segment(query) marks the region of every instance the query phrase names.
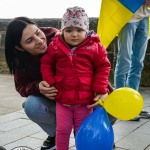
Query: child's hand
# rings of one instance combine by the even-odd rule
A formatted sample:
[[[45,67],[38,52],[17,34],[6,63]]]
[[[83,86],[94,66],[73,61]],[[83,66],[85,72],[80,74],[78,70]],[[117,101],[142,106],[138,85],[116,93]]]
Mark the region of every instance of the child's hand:
[[[96,101],[100,99],[103,101],[105,100],[105,99],[108,95],[108,93],[104,94],[98,94],[94,99],[94,101]],[[98,99],[97,100],[97,98],[98,98]]]
[[[96,103],[86,106],[89,108],[93,108],[101,104],[98,103],[99,99],[100,100],[103,102],[108,95],[108,93],[104,94],[96,94],[95,98],[93,99],[95,102]]]

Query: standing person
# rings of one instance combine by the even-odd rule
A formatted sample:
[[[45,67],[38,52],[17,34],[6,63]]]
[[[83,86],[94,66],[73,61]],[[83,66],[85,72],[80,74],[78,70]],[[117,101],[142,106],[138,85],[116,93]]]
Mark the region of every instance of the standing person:
[[[114,83],[115,89],[117,89],[121,87],[129,87],[134,89],[138,91],[140,83],[141,77],[141,73],[143,69],[144,65],[144,60],[147,47],[148,37],[149,20],[148,16],[150,16],[150,11],[147,6],[150,6],[150,0],[147,0],[137,11],[131,19],[122,29],[118,35],[118,49],[117,60],[115,70],[114,79]],[[136,117],[133,121],[137,121],[141,117],[146,119],[150,118],[150,114],[146,111],[142,110],[141,114],[140,112],[140,117]]]
[[[77,7],[68,8],[63,17],[61,21],[61,25],[62,35],[58,35],[53,38],[52,37],[52,41],[48,47],[48,51],[41,59],[41,72],[44,80],[48,82],[51,87],[58,89],[58,93],[55,98],[56,102],[56,144],[57,150],[68,150],[69,146],[69,138],[73,126],[74,129],[74,134],[75,134],[80,124],[93,110],[87,106],[93,103],[93,99],[98,100],[100,97],[103,101],[108,93],[108,80],[110,69],[110,63],[107,57],[107,53],[105,48],[101,44],[98,35],[92,31],[89,31],[89,19],[83,8],[76,6]]]
[[[14,80],[16,88],[20,95],[27,98],[23,105],[25,112],[30,119],[37,124],[49,135],[42,145],[41,150],[47,150],[45,149],[55,150],[55,135],[56,125],[55,106],[55,102],[51,100],[56,95],[57,91],[54,87],[50,87],[46,81],[42,81],[42,77],[40,71],[40,60],[42,56],[47,50],[47,46],[50,42],[52,37],[54,36],[57,31],[57,29],[49,27],[40,29],[35,23],[28,18],[24,17],[18,17],[10,22],[7,28],[5,42],[5,51],[6,61],[9,67],[10,73],[14,75]]]

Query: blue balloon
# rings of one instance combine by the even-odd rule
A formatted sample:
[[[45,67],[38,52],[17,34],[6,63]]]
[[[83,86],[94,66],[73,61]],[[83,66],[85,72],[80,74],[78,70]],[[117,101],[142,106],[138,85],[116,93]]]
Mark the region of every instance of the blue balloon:
[[[109,120],[106,112],[104,108],[103,107],[99,107],[95,109],[94,112],[89,115],[81,124],[77,131],[77,133],[75,139],[76,146],[77,150],[111,150],[113,149],[114,139],[114,134],[112,126]]]

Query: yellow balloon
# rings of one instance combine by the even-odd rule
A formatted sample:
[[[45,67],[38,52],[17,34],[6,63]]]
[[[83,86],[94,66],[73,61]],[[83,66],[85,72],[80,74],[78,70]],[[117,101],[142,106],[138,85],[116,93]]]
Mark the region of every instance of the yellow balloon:
[[[102,105],[106,110],[110,114],[118,119],[123,120],[129,120],[134,118],[139,115],[143,107],[144,103],[142,96],[135,90],[131,88],[126,87],[122,87],[122,88],[117,89],[112,92],[112,93],[108,95],[104,101],[103,103],[101,100],[98,101],[100,105]]]

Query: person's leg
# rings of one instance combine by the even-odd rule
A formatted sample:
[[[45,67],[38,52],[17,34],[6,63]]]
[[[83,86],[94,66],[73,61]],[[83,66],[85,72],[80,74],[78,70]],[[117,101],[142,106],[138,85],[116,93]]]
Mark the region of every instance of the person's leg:
[[[147,48],[148,39],[148,35],[149,19],[147,18],[145,18],[139,22],[137,30],[135,36],[133,44],[133,48],[132,61],[130,71],[128,75],[127,86],[132,88],[138,91],[141,79],[141,75],[144,65],[144,60]],[[150,114],[146,111],[142,110],[140,114],[140,118],[150,119]]]
[[[132,48],[132,44],[135,32],[137,27],[136,23],[129,23],[124,26],[124,27],[120,32],[118,35],[118,51],[117,60],[115,68],[114,81],[114,85],[115,89],[126,86],[126,81],[127,75],[129,71],[131,63]]]
[[[74,107],[74,114],[73,121],[74,131],[74,135],[76,135],[77,130],[85,118],[87,118],[93,111],[93,109],[88,109],[86,105],[82,105]]]
[[[116,39],[113,40],[113,48],[114,52],[113,55],[114,53],[113,62],[113,71],[115,71],[116,61],[117,61],[118,47],[118,43],[117,45],[118,41],[117,43],[118,39],[118,36],[114,38]]]
[[[144,60],[147,47],[148,37],[148,18],[144,18],[143,20],[139,21],[137,30],[136,31],[135,37],[134,38],[132,50],[133,50],[132,59],[131,65],[127,80],[127,86],[134,89],[138,91],[140,83],[141,77],[141,73],[143,69],[144,65]]]
[[[50,137],[54,137],[55,136],[56,128],[56,106],[55,102],[45,98],[46,97],[30,96],[29,96],[23,104],[23,108],[24,108],[26,114],[29,118],[31,120],[40,126]]]
[[[56,149],[59,150],[68,150],[69,148],[69,141],[72,128],[73,122],[73,113],[71,109],[70,110],[70,106],[64,106],[64,105],[59,103],[58,101],[56,104],[56,119],[57,123],[55,124],[57,124],[56,129]]]

